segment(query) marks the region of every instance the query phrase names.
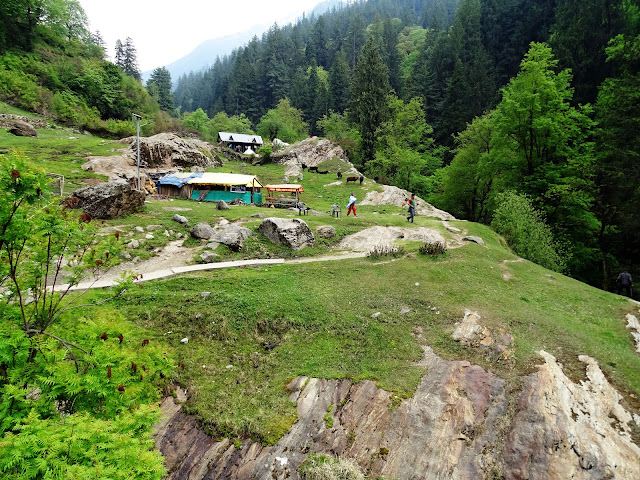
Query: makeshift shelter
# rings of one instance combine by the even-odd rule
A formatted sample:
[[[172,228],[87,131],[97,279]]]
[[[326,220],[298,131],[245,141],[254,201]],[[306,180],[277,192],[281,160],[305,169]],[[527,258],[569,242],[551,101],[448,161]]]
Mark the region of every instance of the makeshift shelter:
[[[267,185],[264,187],[267,191],[268,196],[265,203],[280,207],[285,207],[296,206],[300,201],[300,195],[304,190],[301,184],[280,184],[278,185]],[[278,192],[295,194],[295,199],[282,197],[277,198],[273,195]]]
[[[189,180],[187,184],[183,188],[192,200],[217,202],[221,200],[230,202],[239,198],[245,203],[262,204],[262,198],[261,189],[263,186],[254,175],[247,175],[228,173],[224,173],[206,172]]]
[[[182,189],[192,179],[202,176],[204,173],[175,172],[165,176],[157,180],[156,184],[158,188],[158,193],[161,195],[177,197],[189,198],[190,193],[190,189]]]
[[[261,136],[224,132],[218,132],[218,142],[225,143],[228,147],[237,152],[243,153],[250,149],[254,152],[264,144]]]

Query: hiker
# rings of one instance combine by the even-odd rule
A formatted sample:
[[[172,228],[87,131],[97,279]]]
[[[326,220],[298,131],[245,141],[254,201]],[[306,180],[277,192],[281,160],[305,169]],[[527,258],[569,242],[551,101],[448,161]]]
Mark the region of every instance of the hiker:
[[[626,269],[618,275],[617,280],[618,289],[617,287],[617,292],[619,295],[622,289],[626,290],[626,294],[629,298],[633,298],[632,285],[633,287],[632,278]]]
[[[408,201],[408,211],[409,215],[406,219],[412,223],[414,223],[415,209],[416,204],[415,199],[415,195],[412,194],[411,198]]]
[[[348,205],[348,211],[347,216],[349,216],[350,212],[353,211],[354,215],[354,217],[357,217],[355,205],[357,199],[356,198],[353,192],[351,192]]]

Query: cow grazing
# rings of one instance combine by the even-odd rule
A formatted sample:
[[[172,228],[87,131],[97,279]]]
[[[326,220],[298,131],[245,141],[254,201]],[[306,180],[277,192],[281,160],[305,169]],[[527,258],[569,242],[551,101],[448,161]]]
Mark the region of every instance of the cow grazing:
[[[318,167],[316,166],[310,166],[309,168],[308,166],[308,171],[311,172],[315,171],[317,174],[318,170]]]
[[[346,184],[348,184],[350,182],[354,182],[358,181],[359,177],[355,176],[351,176],[346,178]]]
[[[322,171],[318,170],[317,173],[322,174],[324,175],[329,173],[329,171],[328,170]]]
[[[301,165],[303,172],[307,167],[308,166],[304,163],[302,163]]]
[[[342,179],[342,173],[339,171],[338,170],[337,175],[338,179]]]
[[[362,185],[364,178],[365,177],[361,176],[360,175],[359,180],[360,185]]]

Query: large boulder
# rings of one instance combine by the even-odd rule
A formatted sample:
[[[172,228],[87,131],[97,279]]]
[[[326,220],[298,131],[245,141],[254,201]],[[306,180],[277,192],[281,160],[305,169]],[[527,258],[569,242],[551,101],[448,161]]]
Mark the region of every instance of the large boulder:
[[[121,181],[103,183],[80,189],[72,193],[63,203],[74,208],[79,208],[90,215],[94,218],[103,219],[107,219],[119,217],[138,212],[143,209],[145,198],[145,194],[137,190],[133,190],[127,182]]]
[[[189,168],[194,166],[203,167],[217,167],[223,165],[216,155],[217,147],[200,140],[180,137],[172,133],[163,133],[153,136],[140,138],[140,158],[143,166],[151,168],[179,166]],[[130,145],[129,157],[136,158],[137,150],[136,137],[129,137],[119,142]]]
[[[380,185],[380,191],[372,191],[368,192],[363,200],[358,205],[393,205],[401,207],[407,207],[407,202],[412,193],[394,186]],[[455,217],[449,213],[438,209],[422,199],[416,196],[416,213],[419,215],[434,217],[443,220],[455,220]]]
[[[285,219],[273,217],[269,217],[262,221],[259,229],[268,239],[274,243],[287,246],[295,250],[300,250],[305,247],[309,247],[313,246],[315,242],[315,238],[311,230],[305,222],[297,218],[291,219]]]
[[[200,222],[191,229],[190,232],[191,236],[197,239],[210,239],[215,233],[214,229],[208,224],[204,222]]]
[[[9,133],[18,136],[37,137],[37,132],[35,128],[30,124],[26,122],[18,120],[14,120],[12,127],[9,129]]]
[[[285,164],[285,175],[291,178],[300,178],[302,174],[302,164],[311,167],[317,166],[325,161],[337,159],[344,163],[340,168],[342,173],[361,176],[360,172],[350,163],[347,155],[341,147],[326,139],[320,139],[313,137],[301,141],[280,150],[272,156],[274,163]]]
[[[209,239],[212,241],[218,242],[227,245],[232,251],[237,251],[241,249],[244,242],[247,238],[253,234],[252,230],[233,223],[229,223],[218,226],[215,230],[213,234]]]
[[[336,236],[336,232],[334,227],[330,225],[324,225],[316,227],[316,231],[317,235],[321,238],[327,239],[332,238]]]

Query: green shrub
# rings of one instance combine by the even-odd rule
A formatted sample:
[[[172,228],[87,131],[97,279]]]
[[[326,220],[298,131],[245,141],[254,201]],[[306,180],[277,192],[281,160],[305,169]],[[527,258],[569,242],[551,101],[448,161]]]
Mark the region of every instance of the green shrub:
[[[365,477],[357,463],[350,459],[343,459],[324,455],[310,454],[297,470],[302,480],[364,480]]]
[[[419,248],[419,253],[426,255],[435,256],[443,255],[446,251],[446,247],[445,243],[441,242],[429,243],[431,242],[424,242]]]
[[[567,260],[562,248],[554,239],[551,229],[546,223],[541,212],[535,209],[529,197],[513,192],[507,192],[496,195],[497,206],[491,226],[500,234],[503,235],[508,244],[516,254],[551,270],[559,272],[565,268]]]

